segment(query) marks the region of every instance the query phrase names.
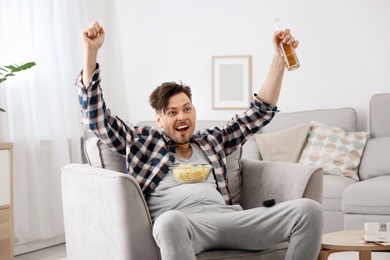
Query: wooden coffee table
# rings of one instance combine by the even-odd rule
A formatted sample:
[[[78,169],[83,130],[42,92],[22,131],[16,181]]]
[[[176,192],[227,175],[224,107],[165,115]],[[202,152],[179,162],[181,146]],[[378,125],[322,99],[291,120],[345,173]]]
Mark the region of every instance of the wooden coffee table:
[[[328,259],[329,255],[336,252],[351,251],[359,251],[359,260],[371,260],[371,251],[390,251],[390,246],[383,246],[373,243],[363,243],[363,230],[349,230],[347,231],[343,231],[325,234],[322,240],[321,250],[317,260],[324,260]]]

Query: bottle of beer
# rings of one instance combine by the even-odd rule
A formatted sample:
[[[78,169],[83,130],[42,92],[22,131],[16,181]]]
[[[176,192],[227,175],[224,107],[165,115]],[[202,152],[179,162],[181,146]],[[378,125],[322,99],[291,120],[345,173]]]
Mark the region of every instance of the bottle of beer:
[[[296,69],[300,67],[300,64],[294,48],[281,40],[280,39],[279,45],[279,49],[281,53],[281,54],[284,58],[285,64],[288,71],[291,71]],[[274,19],[275,29],[278,31],[282,31],[283,29],[282,25],[278,17]]]

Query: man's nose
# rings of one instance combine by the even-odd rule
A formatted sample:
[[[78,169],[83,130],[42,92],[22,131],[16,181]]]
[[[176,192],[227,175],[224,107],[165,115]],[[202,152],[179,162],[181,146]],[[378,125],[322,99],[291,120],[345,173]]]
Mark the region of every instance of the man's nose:
[[[186,114],[182,111],[180,112],[178,112],[178,120],[182,120],[186,119]]]

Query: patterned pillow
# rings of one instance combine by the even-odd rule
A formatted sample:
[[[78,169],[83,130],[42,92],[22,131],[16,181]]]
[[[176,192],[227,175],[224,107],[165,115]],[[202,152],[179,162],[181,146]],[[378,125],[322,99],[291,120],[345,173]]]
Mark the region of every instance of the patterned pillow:
[[[307,143],[301,155],[299,162],[304,164],[323,167],[324,173],[349,177],[359,181],[359,178],[357,172],[361,159],[362,154],[369,134],[368,132],[348,132],[338,127],[332,127],[327,125],[312,121]]]

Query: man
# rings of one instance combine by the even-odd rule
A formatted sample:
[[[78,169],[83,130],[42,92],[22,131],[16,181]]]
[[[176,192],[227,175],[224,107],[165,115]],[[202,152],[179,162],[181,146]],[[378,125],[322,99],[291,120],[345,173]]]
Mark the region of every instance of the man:
[[[284,61],[277,47],[279,42],[283,41],[296,48],[299,42],[292,37],[289,30],[275,32],[273,39],[275,52],[269,72],[263,86],[254,98],[248,110],[236,116],[222,129],[218,128],[201,130],[194,133],[196,117],[196,110],[192,103],[191,89],[187,86],[171,82],[167,82],[156,88],[150,96],[150,105],[156,110],[156,121],[163,131],[147,126],[132,126],[126,124],[107,109],[103,98],[99,75],[100,69],[97,60],[98,51],[104,43],[105,31],[97,22],[91,24],[81,35],[84,51],[84,67],[78,82],[83,124],[87,130],[91,131],[115,151],[127,158],[127,173],[136,178],[145,196],[149,210],[154,222],[153,235],[164,260],[187,260],[196,259],[195,255],[205,250],[226,249],[260,250],[289,240],[290,245],[285,259],[316,259],[320,248],[324,219],[322,206],[314,201],[306,199],[295,200],[278,204],[270,208],[261,207],[244,211],[239,205],[231,205],[231,199],[227,184],[226,156],[238,149],[257,131],[270,122],[277,110],[276,104],[279,97],[285,68]],[[213,165],[213,172],[204,183],[180,184],[175,181],[169,169],[174,163],[209,164]]]

